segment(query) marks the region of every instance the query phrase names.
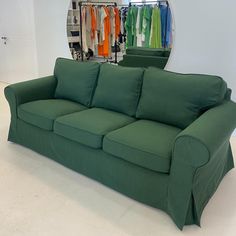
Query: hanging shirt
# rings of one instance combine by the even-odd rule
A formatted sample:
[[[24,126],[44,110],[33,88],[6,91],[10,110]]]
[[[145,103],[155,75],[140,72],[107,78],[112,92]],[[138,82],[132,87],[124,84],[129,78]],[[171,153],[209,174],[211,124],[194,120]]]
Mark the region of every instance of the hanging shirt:
[[[142,8],[138,8],[137,18],[136,25],[136,34],[137,42],[137,46],[140,47],[142,46],[142,36],[141,32],[143,31],[140,31],[140,20]]]
[[[115,16],[115,40],[118,41],[118,38],[120,34],[121,30],[121,26],[120,13],[118,8],[116,7],[114,8]]]
[[[111,28],[110,30],[111,44],[114,45],[115,41],[115,36],[116,38],[115,33],[116,28],[115,23],[115,11],[113,7],[109,7],[110,20],[110,24]]]
[[[84,31],[86,35],[86,40],[88,49],[89,48],[91,48],[91,10],[90,12],[91,6],[87,6],[85,7],[86,11],[86,22],[85,20],[86,26],[86,31]]]
[[[143,18],[142,35],[142,40],[144,41],[144,45],[145,47],[149,47],[150,34],[151,28],[152,11],[152,9],[150,5],[146,5],[145,7],[144,5]]]
[[[161,15],[161,20],[162,36],[162,43],[163,47],[170,47],[172,42],[172,18],[170,8],[166,4],[162,4],[160,5]]]
[[[162,44],[161,29],[161,17],[160,8],[156,6],[155,6],[152,11],[151,31],[150,40],[150,45],[148,45],[152,48],[162,48]]]
[[[126,47],[128,47],[132,46],[133,37],[132,36],[132,8],[130,7],[128,11],[125,23],[126,37]]]
[[[94,53],[95,50],[95,46],[96,30],[96,16],[94,7],[90,6],[91,23],[91,43],[90,47]]]
[[[136,25],[138,12],[138,8],[139,7],[135,6],[130,7],[132,8],[132,46],[137,46],[137,42],[136,31]]]
[[[83,51],[88,52],[87,40],[86,33],[86,7],[82,7],[82,33],[81,31],[82,35],[82,43]]]
[[[107,7],[103,7],[101,8],[102,10],[101,19],[103,18],[103,29],[102,27],[103,35],[103,39],[102,44],[98,45],[98,55],[105,57],[109,57],[111,54],[110,34],[110,20],[109,9]],[[104,15],[106,17],[103,17]]]
[[[127,7],[122,7],[120,10],[121,25],[120,26],[120,33],[119,42],[122,43],[126,42],[126,25],[125,27],[128,12],[129,8]]]

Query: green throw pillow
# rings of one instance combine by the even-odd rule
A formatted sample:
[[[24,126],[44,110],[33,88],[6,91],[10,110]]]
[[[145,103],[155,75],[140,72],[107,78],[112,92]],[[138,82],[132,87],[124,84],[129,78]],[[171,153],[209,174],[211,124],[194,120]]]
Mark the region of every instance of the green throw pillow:
[[[100,64],[92,62],[81,62],[75,61],[70,59],[58,58],[54,70],[54,75],[58,82],[55,93],[55,98],[62,98],[67,99],[78,102],[86,106],[90,106],[93,93],[96,86],[97,79],[99,72]]]
[[[183,74],[170,72],[155,68],[148,68],[144,74],[142,92],[138,107],[136,114],[137,118],[153,120],[172,125],[183,129],[190,124],[206,110],[222,102],[226,93],[227,85],[220,77],[207,75],[189,74]]]
[[[120,112],[131,116],[135,115],[140,94],[141,90],[142,80],[144,70],[140,68],[130,68],[118,66],[107,64],[103,64],[101,67],[99,76],[98,80],[98,84],[94,96],[92,105],[95,107],[99,107],[108,109]]]

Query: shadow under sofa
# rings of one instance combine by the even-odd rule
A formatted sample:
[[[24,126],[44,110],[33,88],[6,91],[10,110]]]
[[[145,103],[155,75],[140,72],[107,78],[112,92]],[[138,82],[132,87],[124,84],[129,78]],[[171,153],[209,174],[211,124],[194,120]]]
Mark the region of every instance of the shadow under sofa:
[[[67,59],[60,58],[56,61],[54,75],[34,80],[19,83],[7,86],[5,90],[5,95],[9,103],[11,112],[11,121],[8,140],[29,148],[58,162],[76,171],[92,178],[136,200],[162,210],[169,214],[177,226],[182,229],[184,225],[195,224],[200,225],[200,220],[203,209],[216,190],[224,175],[234,166],[229,139],[236,125],[236,104],[230,100],[230,92],[225,82],[221,78],[216,76],[173,73],[155,68],[129,68],[111,65],[86,62],[82,63]]]

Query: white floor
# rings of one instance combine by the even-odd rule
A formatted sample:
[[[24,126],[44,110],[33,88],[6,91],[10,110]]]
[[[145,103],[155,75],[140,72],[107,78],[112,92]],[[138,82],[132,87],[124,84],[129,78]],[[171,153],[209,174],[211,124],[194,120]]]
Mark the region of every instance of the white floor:
[[[204,236],[232,236],[236,235],[236,171],[232,169],[223,180],[217,191],[203,212],[201,224],[202,228],[195,226],[186,226],[183,231],[179,231],[168,215],[161,211],[139,203],[120,194],[90,179],[72,171],[62,166],[51,160],[21,146],[7,142],[7,135],[10,117],[8,105],[3,96],[3,89],[6,84],[0,83],[0,196],[0,236],[29,236],[129,236],[169,236],[190,235],[195,236],[199,235]],[[236,139],[232,139],[234,152],[236,155]]]

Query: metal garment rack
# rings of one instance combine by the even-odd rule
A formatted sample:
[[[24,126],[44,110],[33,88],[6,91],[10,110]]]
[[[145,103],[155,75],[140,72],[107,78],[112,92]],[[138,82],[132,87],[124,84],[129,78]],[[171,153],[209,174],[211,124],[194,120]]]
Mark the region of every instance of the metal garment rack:
[[[81,1],[79,2],[78,3],[79,7],[80,19],[80,39],[81,43],[80,48],[81,54],[81,58],[82,62],[84,60],[83,49],[83,40],[82,23],[82,8],[83,4],[85,6],[91,5],[96,6],[104,6],[102,5],[111,6],[115,6],[116,8],[117,4],[116,2],[98,2],[88,1],[90,2],[85,1]],[[118,63],[117,62],[117,42],[115,39],[115,60],[110,62]]]
[[[161,3],[166,3],[167,5],[166,19],[165,26],[165,36],[164,34],[165,41],[163,46],[165,47],[163,48],[167,48],[166,42],[167,36],[167,30],[168,14],[170,9],[169,8],[169,4],[168,0],[157,0],[155,1],[136,2],[132,2],[134,3],[129,2],[129,6],[130,8],[133,4],[134,5],[138,4],[139,6],[142,5],[150,5],[158,3],[160,4]]]

